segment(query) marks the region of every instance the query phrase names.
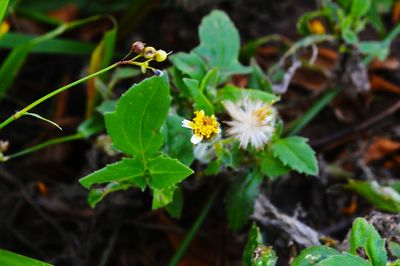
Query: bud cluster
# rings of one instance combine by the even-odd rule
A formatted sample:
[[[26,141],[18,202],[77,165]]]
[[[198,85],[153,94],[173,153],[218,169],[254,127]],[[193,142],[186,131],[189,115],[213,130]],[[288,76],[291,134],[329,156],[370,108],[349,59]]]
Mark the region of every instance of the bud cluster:
[[[146,44],[142,42],[138,41],[137,41],[132,44],[131,48],[131,52],[132,52],[138,55],[142,55],[145,59],[150,59],[154,60],[158,62],[162,62],[166,60],[168,53],[161,49],[157,50],[154,47],[150,46],[146,46]]]

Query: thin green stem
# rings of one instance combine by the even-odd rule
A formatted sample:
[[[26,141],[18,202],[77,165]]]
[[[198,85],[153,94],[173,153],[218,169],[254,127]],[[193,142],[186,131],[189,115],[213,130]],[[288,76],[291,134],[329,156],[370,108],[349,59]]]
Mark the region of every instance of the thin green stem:
[[[23,150],[7,156],[8,159],[14,159],[14,158],[29,154],[49,146],[52,145],[62,143],[85,138],[84,137],[81,133],[77,133],[72,135],[52,139],[39,144]]]
[[[335,89],[329,90],[316,102],[314,104],[305,114],[293,122],[288,128],[285,135],[290,136],[294,135],[301,131],[311,120],[315,118],[324,107],[331,102],[331,101],[340,91],[341,90],[337,88]]]
[[[218,193],[218,190],[215,190],[206,203],[203,209],[190,230],[187,234],[181,245],[170,262],[168,266],[176,266],[182,257],[189,246],[191,242],[203,223]]]
[[[27,113],[27,112],[41,103],[54,96],[70,88],[86,81],[92,78],[111,70],[121,64],[121,62],[116,63],[85,77],[82,78],[76,81],[66,85],[40,98],[14,114],[0,124],[0,129],[4,128],[7,125],[13,121],[19,118],[23,115]]]

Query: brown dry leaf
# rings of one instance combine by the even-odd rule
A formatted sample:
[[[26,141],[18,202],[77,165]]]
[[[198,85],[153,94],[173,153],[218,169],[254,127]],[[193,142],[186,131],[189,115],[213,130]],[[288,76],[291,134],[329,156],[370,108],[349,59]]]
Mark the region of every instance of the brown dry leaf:
[[[397,24],[398,20],[399,22],[400,16],[400,1],[398,1],[393,5],[392,14],[392,23],[393,25]]]
[[[373,142],[369,147],[364,157],[364,160],[367,164],[374,161],[381,159],[385,156],[396,151],[396,150],[400,149],[400,142],[393,141],[389,139],[382,137],[376,137]]]
[[[385,91],[397,94],[400,94],[400,87],[390,82],[375,74],[374,74],[370,76],[370,80],[371,88],[373,91]]]
[[[78,8],[76,4],[68,4],[58,9],[53,11],[48,14],[49,16],[61,21],[65,22],[69,22],[75,20],[78,16]]]

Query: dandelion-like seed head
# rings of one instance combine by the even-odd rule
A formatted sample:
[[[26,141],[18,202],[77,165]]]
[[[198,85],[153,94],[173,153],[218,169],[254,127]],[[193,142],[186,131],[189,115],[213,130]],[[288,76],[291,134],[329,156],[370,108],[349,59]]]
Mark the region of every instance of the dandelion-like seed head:
[[[193,130],[193,135],[190,141],[194,144],[197,144],[204,139],[209,140],[215,137],[220,131],[220,126],[215,116],[213,115],[209,116],[205,115],[204,111],[203,110],[194,112],[195,116],[192,121],[184,119],[182,123],[182,126]]]
[[[233,120],[226,123],[231,127],[227,131],[228,134],[239,141],[242,149],[246,149],[249,143],[253,147],[258,150],[262,149],[271,139],[275,129],[276,111],[272,105],[259,100],[253,101],[247,98],[245,98],[237,102],[227,101],[222,103]]]

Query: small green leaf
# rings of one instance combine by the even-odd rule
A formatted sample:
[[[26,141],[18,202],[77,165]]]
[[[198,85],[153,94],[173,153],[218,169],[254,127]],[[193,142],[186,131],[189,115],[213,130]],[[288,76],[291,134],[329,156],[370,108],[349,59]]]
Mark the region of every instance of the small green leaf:
[[[170,188],[174,186],[180,182],[193,173],[193,171],[189,168],[180,162],[178,160],[163,156],[159,156],[151,159],[148,162],[149,178],[148,183],[151,188],[161,190]]]
[[[132,187],[132,184],[123,182],[111,182],[108,184],[103,188],[91,189],[88,196],[87,201],[90,207],[93,208],[109,194],[120,190],[124,190],[128,189]]]
[[[262,176],[257,172],[252,172],[244,178],[233,183],[230,188],[227,194],[226,204],[226,208],[228,220],[228,223],[231,229],[238,230],[242,228],[247,222],[249,217],[253,212],[254,206],[254,202],[259,193],[259,190],[263,180]]]
[[[1,249],[0,250],[0,265],[3,266],[51,266],[53,265],[43,262],[21,255],[8,251]]]
[[[342,32],[342,37],[346,43],[351,44],[356,44],[358,42],[358,38],[357,36],[352,30],[348,29],[344,29]]]
[[[253,224],[249,232],[248,237],[244,251],[243,256],[242,262],[244,266],[273,266],[276,264],[277,258],[273,248],[264,246],[259,228],[253,223]]]
[[[103,117],[99,114],[95,114],[90,118],[81,123],[78,127],[77,131],[82,134],[85,138],[88,138],[98,133],[99,133],[105,129]]]
[[[400,212],[400,194],[395,190],[391,187],[381,186],[376,182],[349,180],[348,184],[344,185],[345,188],[354,191],[365,198],[371,203],[376,206],[376,207],[389,212],[396,213]]]
[[[267,176],[271,179],[274,179],[287,173],[290,169],[286,166],[278,159],[273,156],[272,153],[268,152],[269,153],[262,153],[261,156],[261,173]]]
[[[385,240],[381,238],[379,234],[373,226],[367,222],[367,220],[363,218],[358,218],[354,221],[349,240],[350,248],[350,253],[357,255],[357,249],[361,247],[364,249],[369,259],[373,266],[379,266],[386,265],[387,261],[387,256],[385,248]]]
[[[257,63],[255,59],[252,59],[250,63],[251,65],[252,70],[249,77],[248,86],[251,88],[258,90],[265,91],[269,93],[273,92],[272,91],[272,86],[270,82],[268,77],[265,75],[263,71]]]
[[[174,218],[179,219],[181,218],[182,208],[183,210],[183,205],[184,201],[182,189],[179,185],[178,187],[174,192],[173,201],[169,204],[166,207],[167,212]]]
[[[389,43],[377,41],[363,41],[365,42],[360,42],[358,47],[361,53],[368,55],[370,55],[378,58],[378,59],[382,60],[386,59],[389,54],[389,46],[386,44],[390,44],[390,41]]]
[[[205,60],[208,69],[215,67],[219,68],[221,77],[220,82],[224,82],[233,74],[248,73],[250,69],[241,65],[238,60],[240,47],[240,41],[238,32],[230,19],[223,11],[215,10],[203,19],[199,28],[200,45],[194,49],[195,53]]]
[[[371,1],[369,0],[352,0],[351,10],[350,13],[354,18],[358,18],[365,15],[368,11],[370,7]]]
[[[327,258],[319,262],[318,266],[371,266],[371,264],[367,261],[357,256],[348,253],[344,253],[341,255],[334,255]],[[383,266],[387,264],[383,264],[382,266]]]
[[[183,128],[181,124],[182,124],[183,118],[177,115],[169,115],[167,118],[163,127],[163,133],[164,143],[163,151],[170,156],[177,159],[186,165],[190,166],[194,159],[193,146],[189,140],[192,134],[190,130]]]
[[[318,167],[317,160],[315,156],[315,153],[312,149],[307,143],[307,139],[300,137],[293,136],[291,137],[275,140],[272,146],[272,150],[275,157],[279,158],[285,165],[301,173],[312,175],[318,175]]]
[[[152,210],[156,209],[164,207],[172,202],[175,188],[173,186],[172,188],[162,189],[164,190],[154,189],[152,190],[153,192]]]
[[[234,102],[247,97],[248,98],[252,100],[261,100],[268,103],[273,103],[279,100],[280,99],[276,96],[270,93],[258,90],[240,88],[232,85],[228,85],[221,89],[220,89],[218,93],[221,100],[227,100],[234,101]]]
[[[215,67],[210,70],[207,73],[201,81],[200,86],[200,91],[204,93],[206,93],[210,90],[208,89],[214,89],[217,87],[219,80],[219,69],[216,67]]]
[[[184,78],[183,80],[185,84],[189,90],[194,100],[195,104],[195,109],[198,110],[203,110],[207,114],[205,115],[210,115],[214,113],[214,108],[210,101],[208,99],[200,90],[198,81],[194,79],[190,79]]]
[[[137,156],[143,160],[157,152],[162,144],[162,136],[160,132],[160,128],[164,122],[168,112],[170,102],[169,87],[167,75],[160,76],[153,76],[130,88],[120,99],[114,112],[105,114],[106,127],[108,132],[112,139],[114,146],[118,149],[127,154]]]
[[[169,58],[177,69],[179,69],[181,72],[198,81],[202,80],[206,73],[206,67],[204,61],[197,54],[193,53],[184,53],[180,52],[170,56]]]
[[[142,190],[146,187],[145,176],[145,169],[143,163],[137,159],[131,159],[125,158],[120,161],[116,163],[108,165],[102,169],[94,172],[79,180],[79,181],[84,187],[89,188],[94,184],[100,184],[110,182],[124,182],[129,183],[142,189]]]
[[[400,258],[400,244],[392,241],[391,240],[388,244],[388,247],[392,255],[398,258],[399,260]]]
[[[114,112],[118,103],[118,101],[116,100],[106,100],[102,102],[96,109],[99,113],[103,114],[103,115],[107,113]]]
[[[338,251],[332,248],[325,246],[314,246],[305,249],[301,251],[301,253],[295,259],[292,263],[291,266],[316,266],[320,265],[318,263],[323,260],[331,256],[340,254]]]

